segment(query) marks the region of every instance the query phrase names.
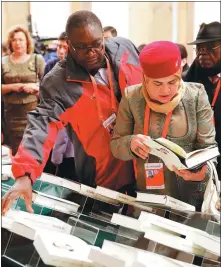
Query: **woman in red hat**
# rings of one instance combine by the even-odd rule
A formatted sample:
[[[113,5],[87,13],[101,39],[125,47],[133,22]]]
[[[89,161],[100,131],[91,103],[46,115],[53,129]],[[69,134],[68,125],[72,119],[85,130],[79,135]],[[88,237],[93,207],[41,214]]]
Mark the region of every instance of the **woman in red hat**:
[[[168,41],[157,41],[148,45],[141,51],[139,59],[143,70],[143,83],[125,88],[125,95],[122,99],[119,108],[116,124],[114,130],[114,134],[111,141],[111,148],[113,155],[117,158],[124,160],[130,160],[135,159],[137,186],[138,191],[148,190],[147,192],[158,194],[165,194],[195,206],[200,211],[205,190],[209,176],[209,170],[206,165],[194,173],[188,170],[168,169],[159,158],[149,153],[150,149],[142,143],[150,137],[153,139],[163,137],[177,144],[187,152],[206,147],[216,144],[215,139],[215,130],[213,124],[213,113],[209,103],[207,95],[203,85],[195,83],[184,83],[181,78],[182,72],[180,52],[176,44]]]

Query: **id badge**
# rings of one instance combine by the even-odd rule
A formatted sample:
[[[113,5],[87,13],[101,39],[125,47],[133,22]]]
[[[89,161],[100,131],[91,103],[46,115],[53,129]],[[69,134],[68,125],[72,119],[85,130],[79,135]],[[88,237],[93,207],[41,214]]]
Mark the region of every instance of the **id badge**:
[[[116,115],[114,112],[108,119],[103,122],[103,127],[111,134],[113,133],[113,129],[116,119]]]
[[[163,167],[163,163],[145,163],[144,165],[145,169],[146,181],[146,189],[165,189],[164,172]]]

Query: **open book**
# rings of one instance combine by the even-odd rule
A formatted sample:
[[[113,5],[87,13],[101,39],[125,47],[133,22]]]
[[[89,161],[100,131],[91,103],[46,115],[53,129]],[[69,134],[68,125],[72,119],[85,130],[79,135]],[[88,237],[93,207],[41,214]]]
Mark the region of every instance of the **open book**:
[[[180,170],[181,169],[196,169],[198,168],[208,161],[220,155],[218,149],[217,145],[212,145],[204,149],[201,149],[193,151],[189,153],[187,153],[178,145],[164,138],[152,139],[149,136],[149,139],[145,141],[144,140],[144,144],[148,146],[151,150],[150,154],[152,154],[162,159],[165,164],[169,170],[173,171],[173,166]]]

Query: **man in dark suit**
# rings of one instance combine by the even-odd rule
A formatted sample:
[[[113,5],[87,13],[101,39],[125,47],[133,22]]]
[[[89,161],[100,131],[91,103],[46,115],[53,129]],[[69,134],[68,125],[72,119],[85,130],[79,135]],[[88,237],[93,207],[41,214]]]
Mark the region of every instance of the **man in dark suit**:
[[[212,22],[208,24],[203,23],[200,27],[196,40],[188,44],[192,45],[196,45],[196,58],[190,67],[184,79],[185,81],[202,83],[205,87],[212,107],[214,111],[214,115],[216,132],[216,140],[218,144],[219,150],[221,153],[221,95],[220,91],[221,85],[220,77],[221,69],[221,22]],[[217,169],[220,180],[221,178],[221,157],[219,156]]]

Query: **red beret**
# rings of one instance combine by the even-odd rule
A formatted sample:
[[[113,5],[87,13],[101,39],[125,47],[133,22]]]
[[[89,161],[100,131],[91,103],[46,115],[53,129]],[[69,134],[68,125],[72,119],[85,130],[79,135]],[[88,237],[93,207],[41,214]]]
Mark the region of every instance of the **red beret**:
[[[144,73],[147,77],[157,79],[155,78],[160,78],[167,77],[174,74],[180,69],[181,65],[181,58],[180,51],[177,45],[174,43],[167,41],[157,41],[149,44],[144,47],[141,51],[139,57],[140,63],[142,67]]]

